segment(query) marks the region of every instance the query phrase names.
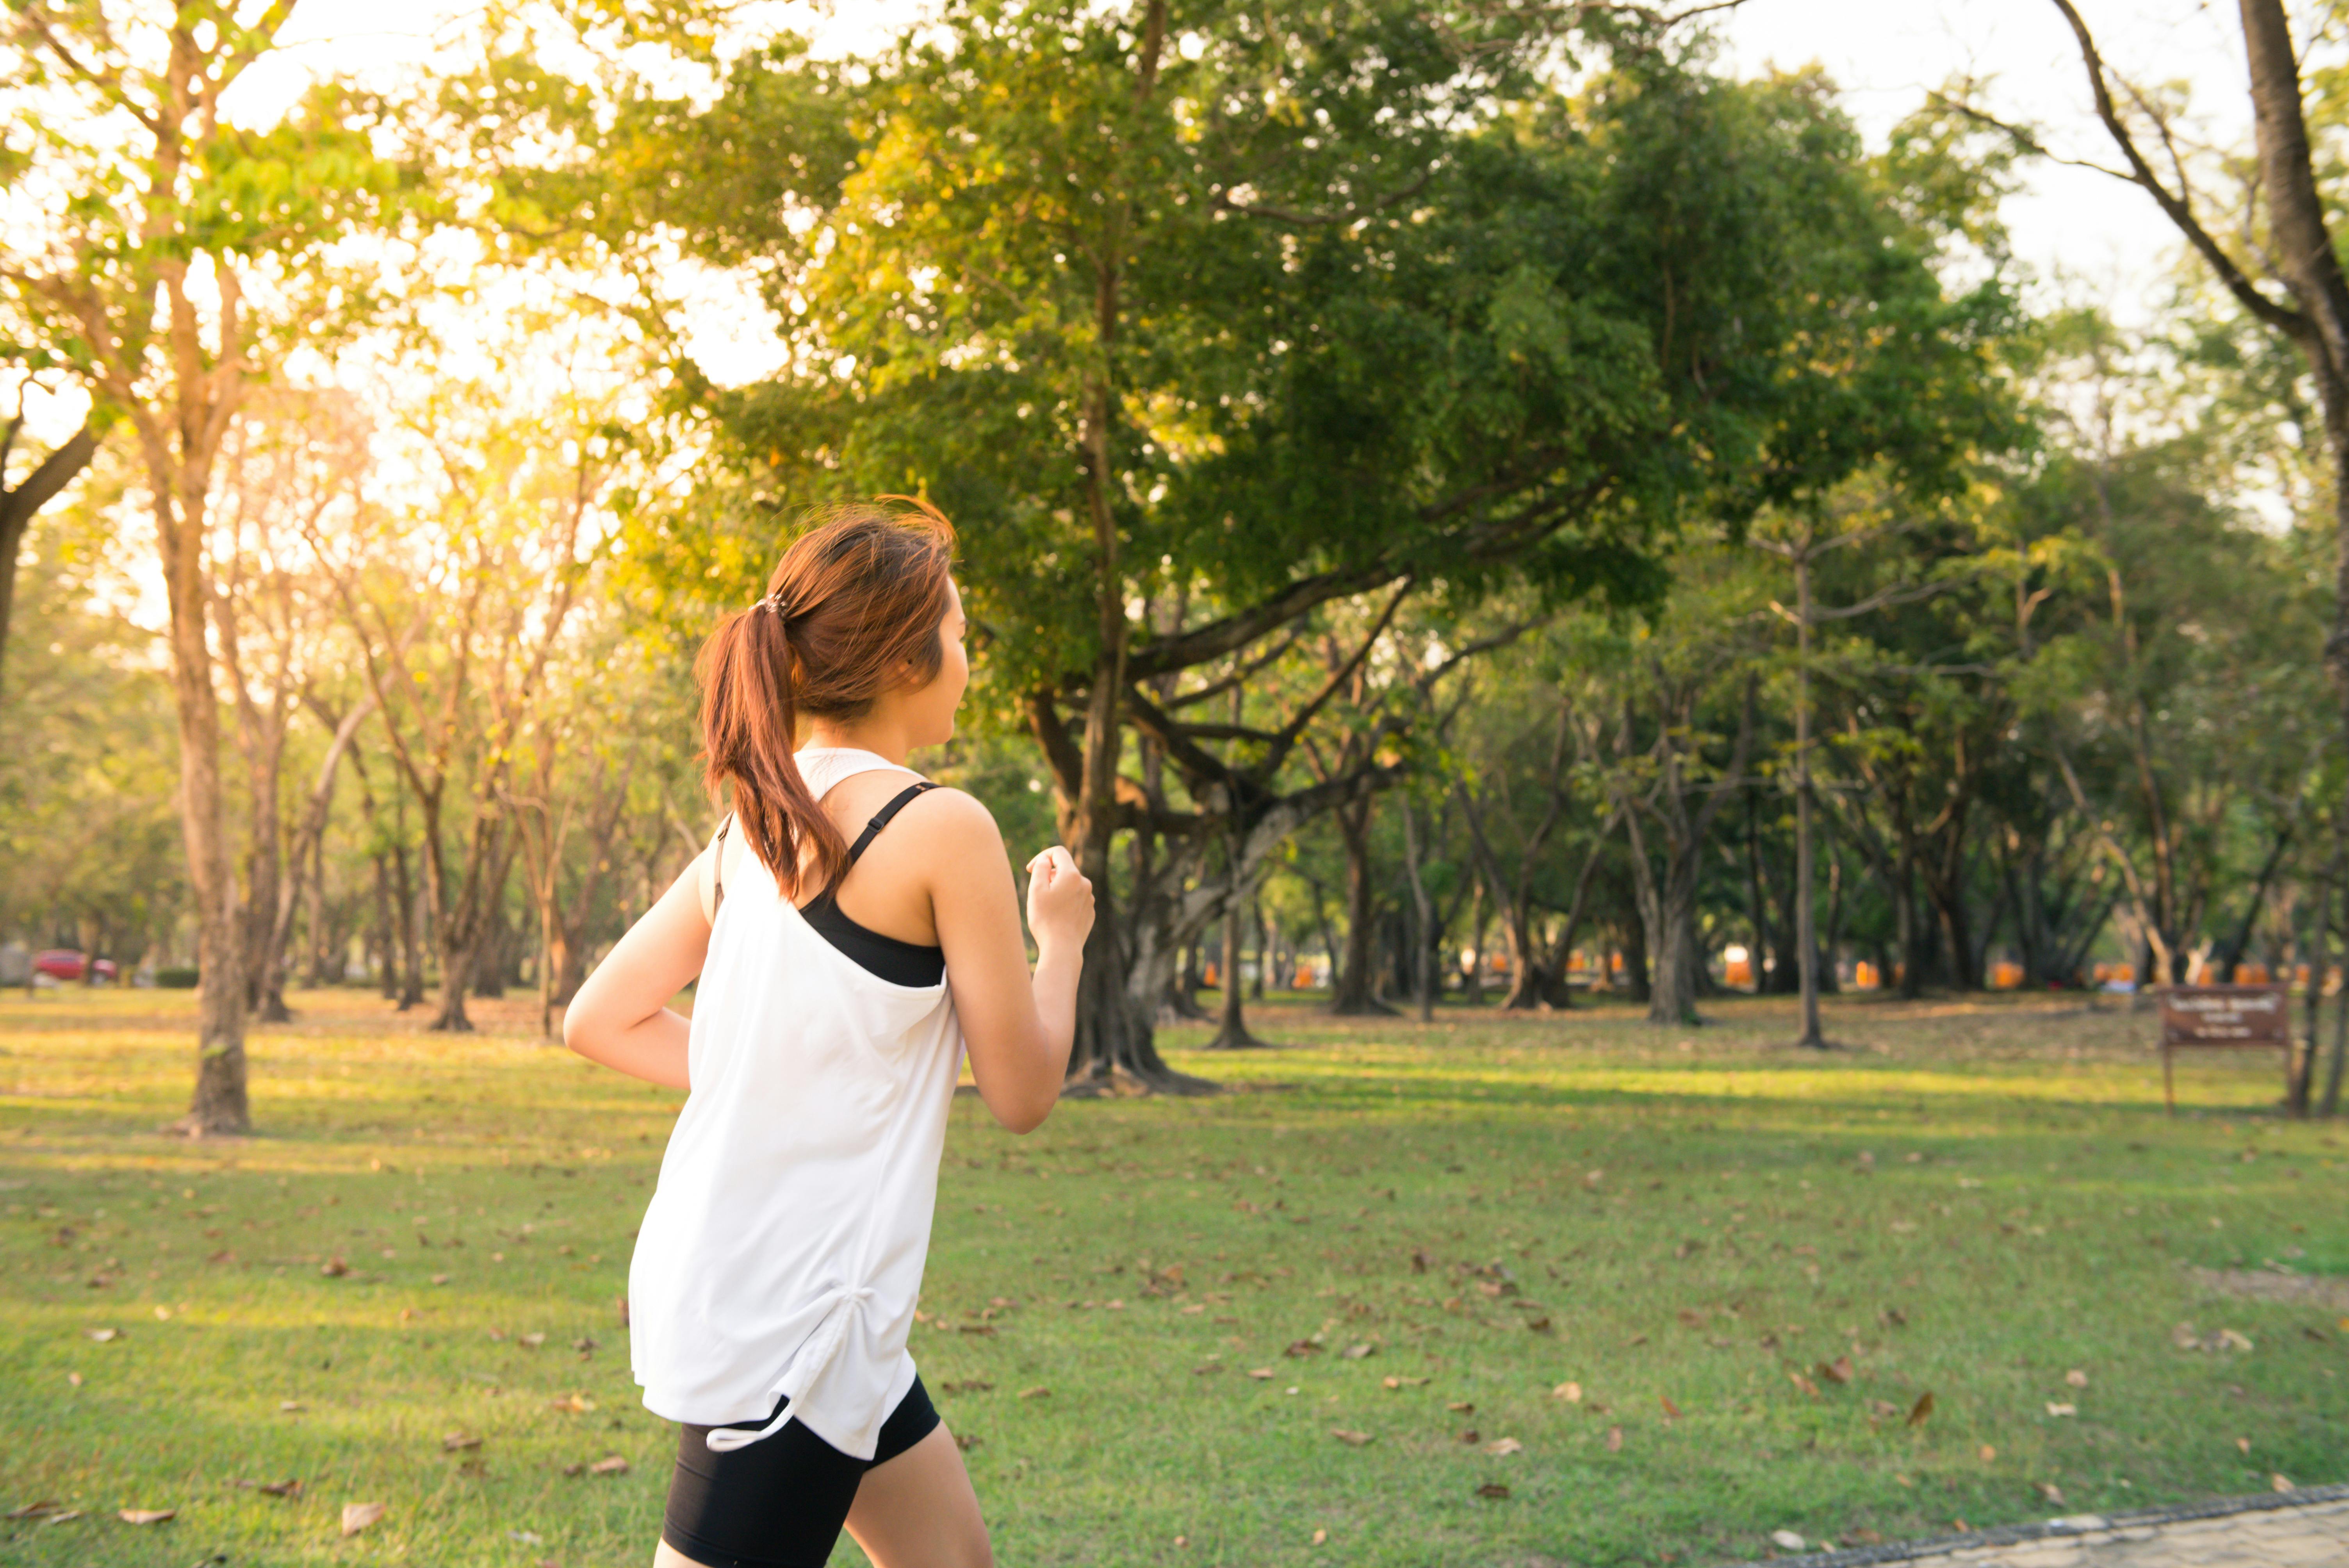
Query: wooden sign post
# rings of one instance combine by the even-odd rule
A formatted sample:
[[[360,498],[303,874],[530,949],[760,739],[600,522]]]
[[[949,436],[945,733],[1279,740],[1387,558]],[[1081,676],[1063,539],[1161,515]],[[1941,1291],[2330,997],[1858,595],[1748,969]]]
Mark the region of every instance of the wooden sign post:
[[[2175,1111],[2173,1051],[2180,1047],[2281,1049],[2288,1078],[2293,1037],[2290,1021],[2288,987],[2281,985],[2168,986],[2158,992],[2162,1026],[2161,1043],[2166,1105],[2172,1115]]]

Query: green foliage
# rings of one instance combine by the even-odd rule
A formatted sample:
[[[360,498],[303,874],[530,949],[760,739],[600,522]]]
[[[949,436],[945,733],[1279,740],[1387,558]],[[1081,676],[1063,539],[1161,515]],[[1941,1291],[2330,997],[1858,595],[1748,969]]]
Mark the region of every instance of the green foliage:
[[[709,261],[753,267],[782,322],[790,365],[772,383],[716,398],[749,470],[685,531],[731,528],[771,548],[773,510],[823,492],[927,490],[961,522],[974,608],[1013,687],[1086,666],[1098,617],[1087,448],[1102,387],[1122,594],[1182,593],[1213,614],[1313,579],[1374,582],[1410,572],[1474,593],[1520,570],[1550,595],[1652,600],[1662,585],[1661,546],[1684,517],[1796,502],[1879,458],[1930,482],[1967,452],[2013,437],[1985,347],[2007,319],[1995,289],[1948,301],[1930,269],[1926,226],[1899,218],[1816,78],[1732,85],[1647,39],[1585,39],[1588,89],[1561,98],[1525,67],[1536,40],[1499,21],[1489,51],[1464,46],[1465,17],[1413,5],[1361,3],[1286,14],[1211,5],[1177,13],[1157,55],[1141,20],[1084,5],[956,5],[874,62],[817,63],[792,39],[745,56],[709,109],[636,102],[604,153],[617,222],[671,223]],[[685,573],[736,571],[725,551],[686,552]]]
[[[0,748],[0,933],[39,946],[59,940],[123,960],[125,975],[149,947],[170,938],[184,896],[184,872],[176,812],[176,752],[169,688],[156,676],[157,640],[93,598],[129,592],[116,568],[97,504],[54,512],[36,525],[21,564],[5,679],[6,743]],[[109,475],[101,472],[93,489],[104,492]]]

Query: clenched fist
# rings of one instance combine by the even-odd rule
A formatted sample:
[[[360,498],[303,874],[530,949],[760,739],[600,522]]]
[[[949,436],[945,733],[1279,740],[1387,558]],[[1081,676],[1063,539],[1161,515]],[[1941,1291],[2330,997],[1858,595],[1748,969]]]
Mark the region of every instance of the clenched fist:
[[[1094,894],[1092,883],[1078,870],[1067,849],[1056,845],[1040,851],[1026,866],[1030,878],[1027,898],[1029,924],[1040,948],[1062,946],[1081,947],[1091,929],[1094,913]]]

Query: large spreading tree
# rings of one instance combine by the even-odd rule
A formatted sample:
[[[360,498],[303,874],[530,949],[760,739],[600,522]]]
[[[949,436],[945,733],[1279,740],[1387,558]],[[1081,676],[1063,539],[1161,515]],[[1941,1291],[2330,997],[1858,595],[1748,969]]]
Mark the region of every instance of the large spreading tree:
[[[1313,780],[1293,758],[1312,699],[1236,726],[1194,699],[1237,679],[1340,602],[1407,586],[1461,613],[1513,579],[1555,602],[1596,590],[1633,602],[1661,583],[1660,546],[1692,514],[1719,524],[1816,495],[1869,461],[1946,462],[1979,438],[1988,295],[1951,302],[1816,77],[1726,83],[1653,26],[1593,7],[1488,10],[1369,0],[1320,7],[970,3],[949,7],[874,59],[827,65],[788,38],[737,60],[710,104],[634,98],[576,169],[548,173],[531,199],[601,216],[608,233],[680,237],[706,260],[754,272],[779,319],[787,366],[761,386],[713,397],[745,461],[723,484],[738,537],[772,537],[795,503],[828,493],[926,490],[956,518],[995,697],[1030,728],[1050,765],[1061,834],[1103,895],[1088,954],[1072,1079],[1174,1082],[1151,1043],[1151,1019],[1183,928],[1112,898],[1112,846],[1123,832],[1237,849],[1230,888],[1299,820],[1383,781],[1375,751],[1350,776]],[[1171,802],[1133,772],[1158,758],[1185,787]],[[685,545],[698,585],[729,555]],[[1221,915],[1211,895],[1186,920]]]

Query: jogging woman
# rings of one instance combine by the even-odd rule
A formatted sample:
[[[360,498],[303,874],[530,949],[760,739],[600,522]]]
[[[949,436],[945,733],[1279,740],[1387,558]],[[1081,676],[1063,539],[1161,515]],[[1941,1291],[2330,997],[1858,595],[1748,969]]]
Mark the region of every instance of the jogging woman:
[[[1053,1105],[1071,1048],[1082,944],[1092,920],[1092,888],[1057,846],[1029,861],[1028,919],[1040,955],[1030,975],[1004,841],[981,803],[908,770],[909,753],[948,739],[968,675],[948,523],[926,503],[849,507],[792,544],[757,604],[720,624],[698,659],[707,783],[733,792],[734,808],[708,847],[593,973],[567,1010],[565,1043],[589,1059],[688,1093],[645,1217],[629,1277],[633,1367],[649,1409],[683,1426],[655,1568],[821,1568],[844,1524],[878,1568],[981,1568],[992,1561],[986,1531],[958,1448],[933,1408],[905,1347],[924,1268],[947,1112],[966,1048],[987,1109],[1015,1133],[1039,1126]],[[690,1022],[668,1004],[698,977]]]

